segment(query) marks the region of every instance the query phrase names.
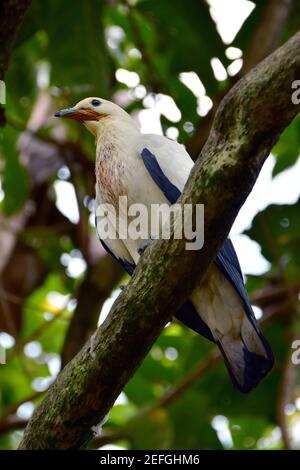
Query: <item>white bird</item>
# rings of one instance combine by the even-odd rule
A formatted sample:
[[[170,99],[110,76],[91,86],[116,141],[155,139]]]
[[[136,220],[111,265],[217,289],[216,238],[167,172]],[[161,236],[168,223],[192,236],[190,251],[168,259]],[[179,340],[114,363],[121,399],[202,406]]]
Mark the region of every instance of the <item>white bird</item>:
[[[128,206],[138,203],[143,204],[150,212],[154,204],[174,204],[180,195],[193,167],[193,162],[183,146],[176,142],[162,136],[141,133],[138,126],[128,113],[115,104],[101,98],[91,97],[81,101],[73,107],[56,112],[54,116],[74,119],[83,124],[96,138],[96,213],[101,204],[110,204],[117,212],[120,208],[119,197],[126,196],[128,200]],[[273,355],[269,345],[260,332],[244,286],[242,272],[232,243],[228,238],[207,273],[205,278],[193,292],[189,299],[176,313],[176,318],[198,333],[216,343],[219,347],[233,383],[242,392],[247,392],[254,388],[273,366]],[[140,257],[142,238],[112,238],[102,240],[103,245],[110,254],[119,261],[128,273],[132,273]],[[127,213],[120,211],[118,222],[129,222]],[[119,231],[112,214],[109,220],[110,228]],[[100,215],[95,221],[102,223]],[[152,211],[151,217],[157,217],[156,213]],[[152,238],[149,231],[145,238]]]

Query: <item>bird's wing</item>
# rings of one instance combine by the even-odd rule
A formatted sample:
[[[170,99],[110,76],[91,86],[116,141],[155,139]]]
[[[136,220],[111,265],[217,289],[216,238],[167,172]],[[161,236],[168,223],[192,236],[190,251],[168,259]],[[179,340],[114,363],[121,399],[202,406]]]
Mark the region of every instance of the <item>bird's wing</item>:
[[[256,331],[262,340],[266,349],[269,349],[269,345],[266,342],[258,329],[257,324],[244,284],[243,277],[241,269],[238,258],[231,240],[230,239],[226,239],[215,260],[216,265],[235,289],[238,293],[243,302],[245,310],[249,319],[254,327]]]
[[[191,170],[193,166],[193,162],[182,145],[168,139],[154,135],[146,135],[140,150],[140,155],[149,174],[171,204],[175,203],[179,197],[189,176]],[[193,330],[213,342],[214,340],[212,333],[206,324],[198,314],[192,302],[188,299],[178,310],[175,315],[177,319]]]
[[[133,274],[135,268],[135,264],[133,260],[129,260],[129,257],[127,256],[120,257],[119,254],[119,250],[117,250],[113,251],[113,247],[111,243],[111,240],[106,240],[105,242],[99,237],[101,243],[104,249],[116,260],[129,275]]]
[[[123,268],[128,274],[132,275],[135,267],[134,261],[122,240],[117,237],[104,237],[101,231],[100,227],[102,216],[97,214],[99,214],[98,209],[101,203],[101,196],[96,185],[96,199],[95,203],[96,205],[95,224],[97,233],[100,241],[103,247]],[[111,223],[108,215],[106,219],[107,223]],[[113,228],[113,222],[112,225]]]
[[[140,155],[144,163],[147,170],[156,184],[165,195],[171,204],[175,202],[181,193],[188,178],[191,170],[194,164],[188,153],[186,151],[183,145],[162,136],[152,135],[151,134],[142,136],[140,147]]]
[[[147,136],[143,141],[143,145],[140,152],[141,157],[147,170],[154,181],[164,194],[171,204],[175,203],[180,195],[191,170],[193,163],[183,146],[160,136]],[[237,256],[231,241],[227,239],[222,247],[215,260],[217,266],[235,289],[239,295],[245,306],[245,311],[249,319],[253,321],[254,315],[244,286],[243,277]],[[183,321],[184,317],[189,318],[189,326],[197,332],[198,323],[190,308],[185,311],[180,312],[180,321]],[[201,327],[202,334],[210,339],[211,335]]]

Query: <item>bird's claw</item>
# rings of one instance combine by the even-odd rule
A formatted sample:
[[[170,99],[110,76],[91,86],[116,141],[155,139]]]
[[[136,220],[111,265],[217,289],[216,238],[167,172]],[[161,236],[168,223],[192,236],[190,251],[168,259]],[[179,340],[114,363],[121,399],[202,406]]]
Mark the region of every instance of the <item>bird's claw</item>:
[[[155,235],[151,234],[149,240],[147,240],[141,244],[137,251],[140,256],[143,254],[146,249],[150,244],[152,240],[155,240],[159,238],[157,235]]]
[[[138,251],[137,249],[139,255],[141,256],[149,245],[150,245],[150,241],[148,240],[144,242],[143,242],[138,249]]]

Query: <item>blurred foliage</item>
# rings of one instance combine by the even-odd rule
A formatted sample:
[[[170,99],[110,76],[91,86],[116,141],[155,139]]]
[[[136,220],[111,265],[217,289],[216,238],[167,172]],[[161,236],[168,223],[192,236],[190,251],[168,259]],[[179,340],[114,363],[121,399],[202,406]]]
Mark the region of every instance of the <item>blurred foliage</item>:
[[[46,149],[38,147],[30,163],[27,155],[34,150],[23,145],[22,132],[29,126],[42,142],[48,139],[56,141],[58,146],[51,158],[52,163],[63,150],[62,141],[77,155],[81,179],[77,191],[83,202],[86,230],[93,237],[93,228],[86,222],[92,210],[93,186],[93,172],[87,163],[94,160],[93,138],[77,125],[58,122],[50,116],[55,109],[71,105],[88,95],[102,96],[116,101],[133,113],[147,109],[160,102],[164,94],[172,97],[181,114],[178,121],[162,110],[160,117],[162,128],[168,135],[169,128],[177,128],[180,142],[187,143],[194,128],[202,123],[197,110],[204,96],[216,103],[221,93],[229,87],[232,77],[217,81],[210,60],[217,57],[226,69],[233,61],[228,58],[227,45],[223,43],[206,2],[197,0],[151,1],[121,1],[79,0],[72,2],[57,0],[34,0],[20,31],[7,74],[7,121],[1,144],[1,209],[4,221],[8,222],[34,206],[37,214],[28,219],[17,239],[22,248],[34,254],[43,265],[43,273],[23,297],[16,286],[12,294],[23,304],[21,329],[14,345],[11,336],[0,336],[7,346],[8,363],[0,368],[0,431],[2,413],[24,400],[26,406],[16,407],[19,417],[29,417],[32,403],[37,403],[58,372],[60,355],[68,325],[73,314],[80,287],[91,265],[90,259],[83,260],[75,224],[61,213],[61,220],[52,225],[49,206],[56,204],[55,183],[75,185],[73,160],[63,159],[38,185],[34,177],[50,165],[50,160],[40,160]],[[175,322],[166,328],[110,413],[103,431],[119,432],[124,436],[118,444],[135,449],[153,448],[158,449],[259,449],[284,448],[277,419],[284,365],[289,354],[295,323],[290,321],[291,316],[297,318],[298,304],[291,302],[286,315],[276,315],[266,324],[265,333],[275,353],[276,367],[255,391],[245,397],[234,390],[223,364],[216,361],[168,405],[160,405],[165,393],[175,389],[191,370],[201,363],[206,364],[213,346]],[[270,272],[260,276],[249,276],[247,284],[250,296],[266,287],[299,285],[300,263],[299,200],[293,204],[271,205],[258,213],[246,234],[260,245],[263,256],[271,263]],[[300,122],[298,117],[284,133],[274,149],[276,160],[273,172],[274,177],[294,165],[298,159],[300,142]],[[231,45],[245,53],[261,17],[263,2],[257,2],[256,6],[244,23]],[[300,419],[300,378],[296,375],[287,404],[296,429]],[[196,96],[180,79],[182,72],[195,72],[205,89],[204,95]],[[0,432],[0,449],[16,448],[22,431]],[[118,81],[116,73],[120,68],[137,74],[138,82],[133,85]],[[293,33],[300,17],[297,7],[282,35],[285,39]],[[26,284],[35,274],[30,269],[26,276],[17,282]],[[300,439],[292,436],[293,446],[300,447]],[[72,274],[72,262],[82,267]],[[15,253],[13,248],[9,259],[13,262]],[[6,229],[1,221],[0,233]]]
[[[273,173],[274,176],[295,164],[298,158],[300,149],[300,120],[298,116],[292,123],[283,133],[279,141],[275,147],[273,151],[277,158],[276,165],[274,166]]]
[[[3,141],[2,151],[4,167],[2,174],[2,188],[6,195],[2,203],[2,210],[6,216],[10,216],[20,210],[23,206],[28,196],[28,178],[26,170],[20,162],[16,143],[18,134],[13,128],[7,128],[5,131],[5,138]],[[13,187],[18,187],[18,191],[10,191]]]

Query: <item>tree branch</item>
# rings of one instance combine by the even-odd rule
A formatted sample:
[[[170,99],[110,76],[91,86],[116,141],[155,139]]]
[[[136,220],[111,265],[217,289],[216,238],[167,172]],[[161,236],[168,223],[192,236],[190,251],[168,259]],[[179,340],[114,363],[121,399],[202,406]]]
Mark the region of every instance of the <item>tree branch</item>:
[[[251,190],[263,163],[282,131],[299,112],[299,105],[294,105],[291,100],[291,83],[300,76],[300,32],[236,84],[224,99],[217,112],[211,132],[180,199],[181,203],[205,204],[205,221],[204,234],[206,242],[200,251],[186,251],[185,240],[157,240],[145,251],[130,282],[115,302],[107,319],[76,356],[63,370],[32,417],[25,431],[20,449],[76,449],[92,436],[91,428],[104,418],[124,386],[139,366],[166,323],[203,276],[222,244],[240,208]]]
[[[16,415],[11,415],[6,418],[0,421],[0,434],[13,431],[20,429],[22,429],[27,425],[28,421],[27,419],[20,418]]]
[[[219,350],[215,347],[205,358],[200,361],[173,385],[169,388],[156,400],[152,403],[146,405],[143,409],[138,411],[138,415],[144,414],[148,414],[159,408],[166,407],[172,404],[183,396],[186,391],[202,378],[209,371],[218,363],[221,358]],[[28,419],[16,423],[14,419],[15,413],[18,407],[25,402],[34,400],[47,392],[36,392],[31,396],[24,398],[6,409],[0,417],[0,434],[3,432],[8,432],[17,428],[25,428],[28,423]],[[88,445],[88,449],[95,449],[110,443],[118,441],[122,439],[128,440],[131,438],[125,433],[126,425],[119,429],[115,429],[101,432],[101,434],[93,438]],[[259,322],[260,324],[265,323],[275,316],[280,316],[276,310],[271,316],[263,316]],[[283,413],[277,414],[281,429],[285,429],[282,419]],[[74,346],[74,351],[78,349],[78,340]],[[258,299],[263,300],[263,294],[260,294]],[[279,405],[278,399],[278,410],[283,409]],[[256,296],[251,296],[251,301]],[[83,325],[83,331],[85,331],[85,325]],[[269,297],[267,292],[266,299]],[[284,437],[284,432],[281,433]],[[78,325],[82,322],[80,321]]]

